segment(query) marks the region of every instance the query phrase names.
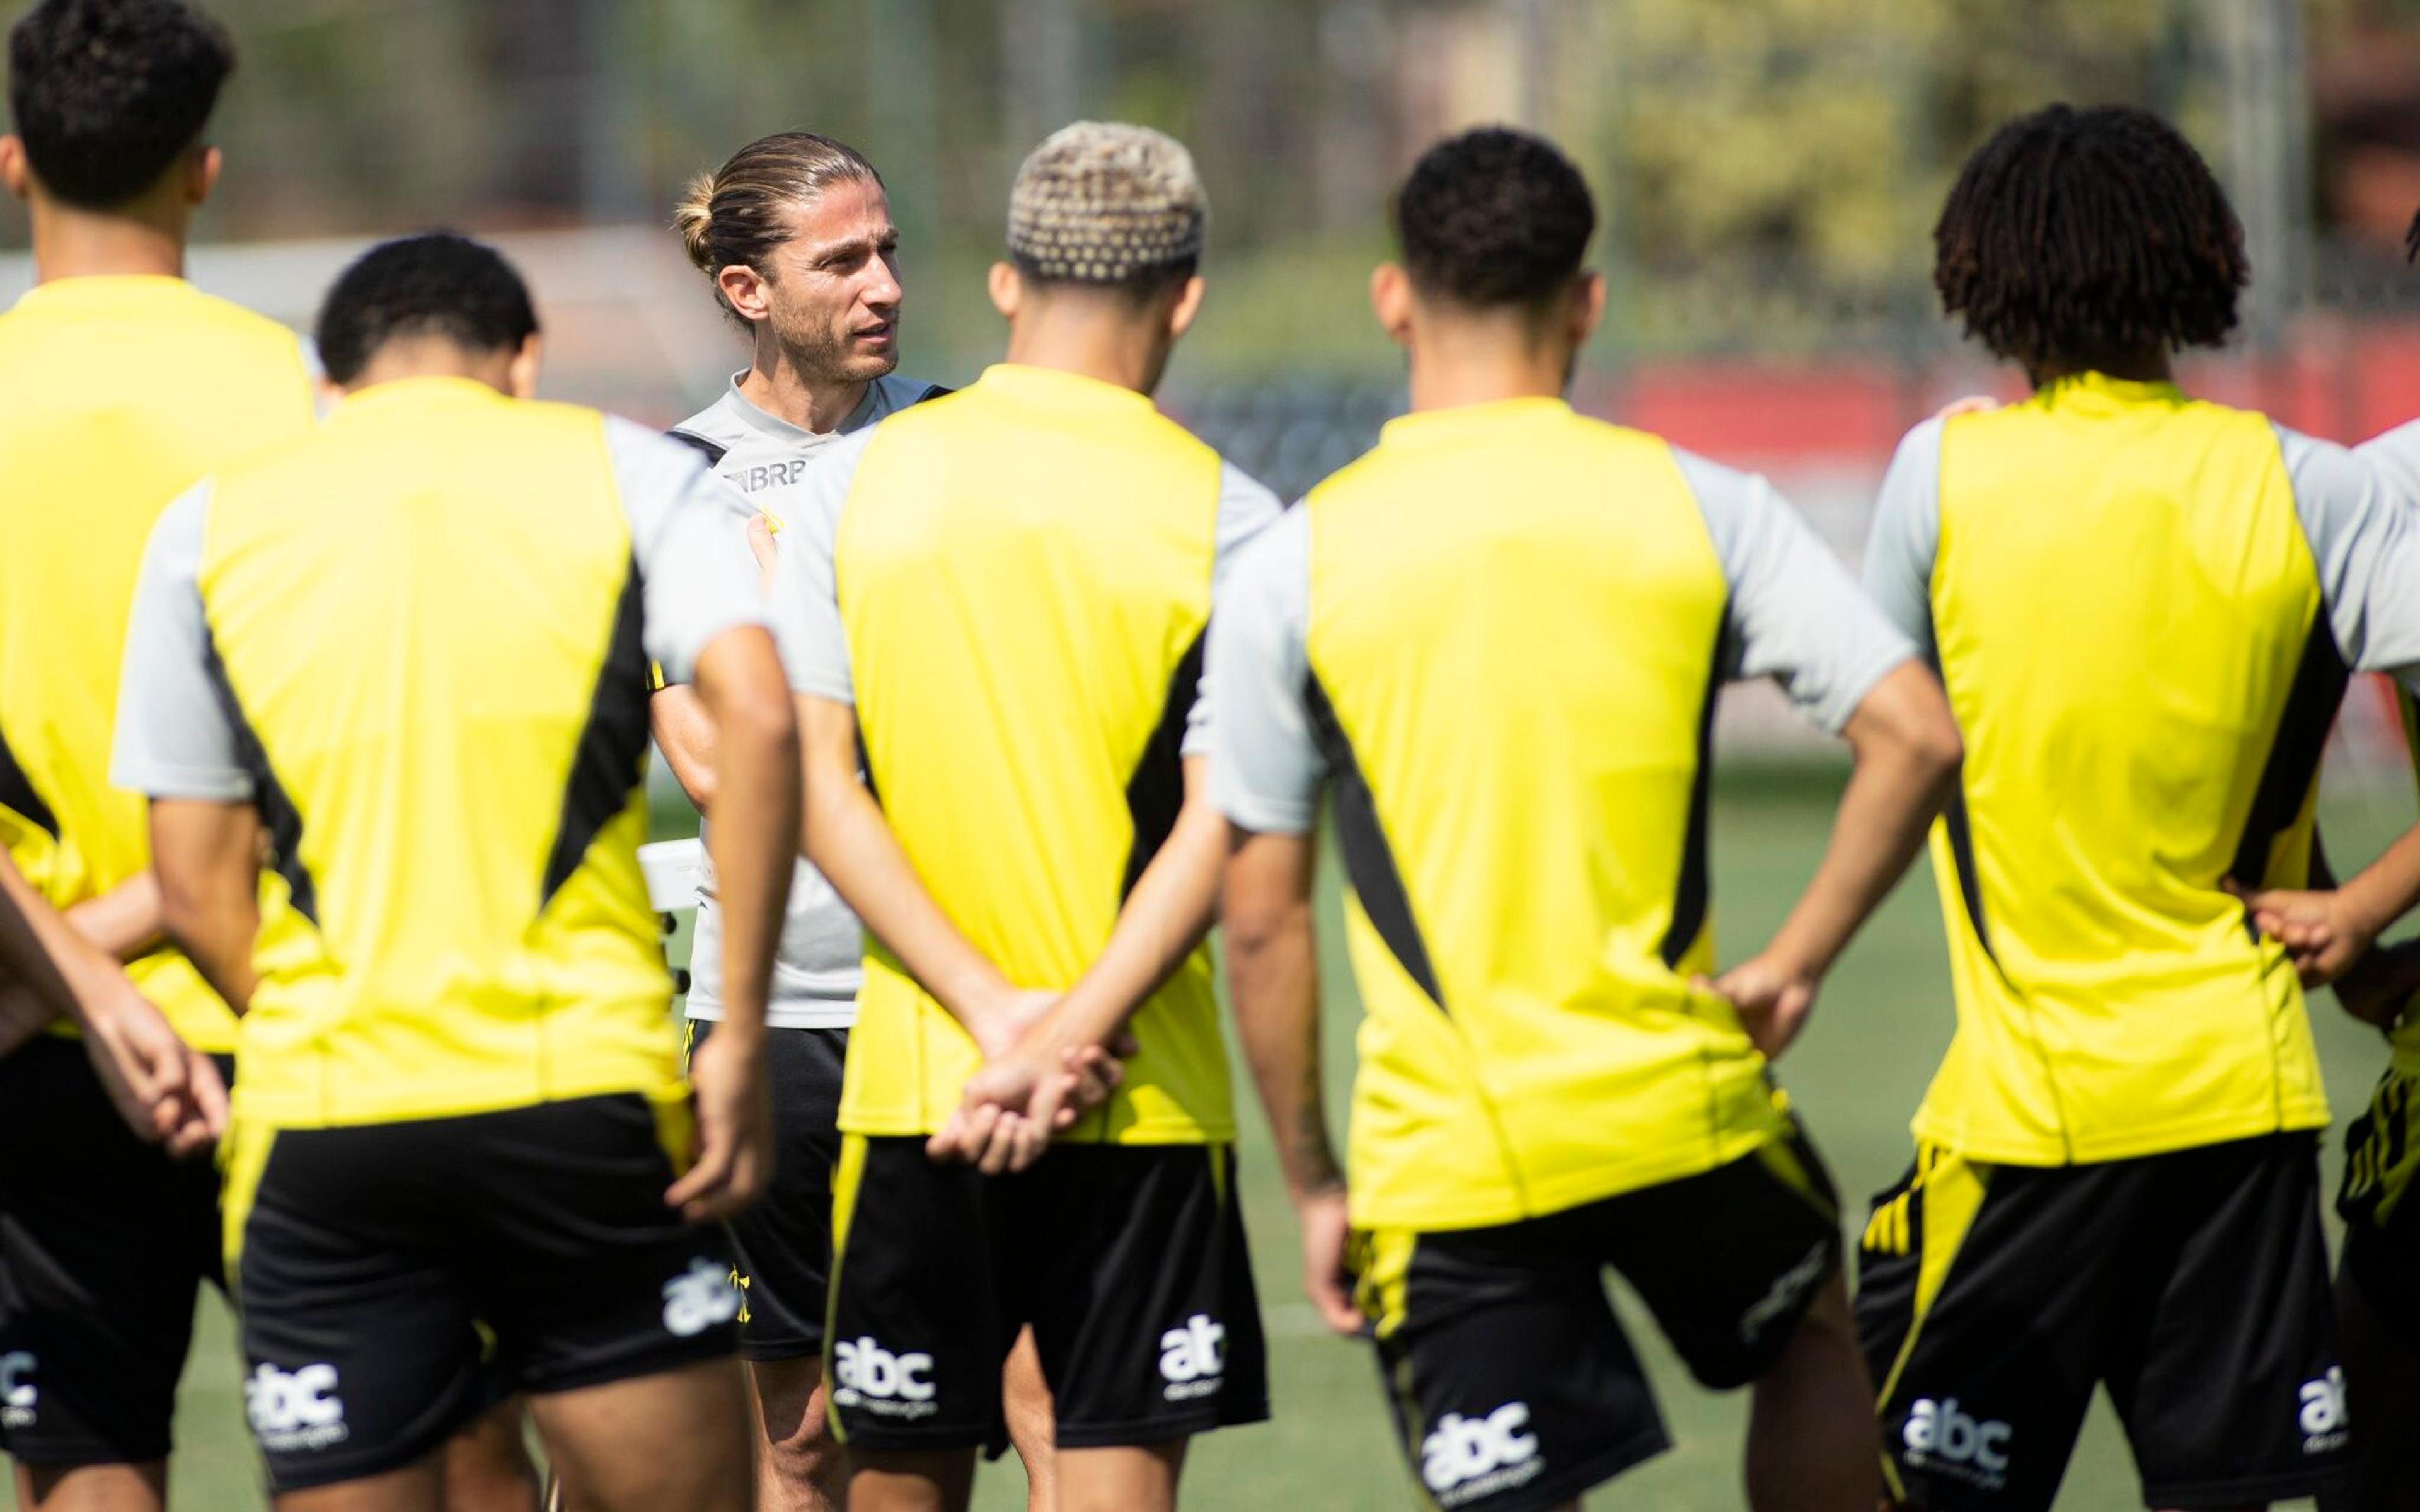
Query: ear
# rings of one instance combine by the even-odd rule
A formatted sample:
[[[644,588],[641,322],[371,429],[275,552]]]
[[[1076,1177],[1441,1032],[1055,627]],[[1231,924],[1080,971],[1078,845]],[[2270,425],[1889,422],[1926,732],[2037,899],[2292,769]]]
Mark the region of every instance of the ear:
[[[1001,260],[991,265],[987,274],[987,290],[993,306],[1002,317],[1013,321],[1016,316],[1024,301],[1021,276],[1013,264]]]
[[[1572,347],[1575,349],[1584,345],[1601,322],[1607,300],[1607,286],[1602,274],[1590,269],[1583,272],[1575,285],[1570,302],[1567,331]]]
[[[715,276],[716,286],[734,310],[752,323],[763,322],[770,318],[768,286],[769,281],[756,270],[744,264],[729,264],[719,270]]]
[[[508,369],[508,393],[515,398],[527,400],[535,396],[540,365],[542,342],[539,333],[534,332],[525,338],[512,358]]]
[[[29,198],[32,187],[32,176],[23,139],[14,132],[0,136],[0,182],[4,182],[11,194],[20,199]]]
[[[219,180],[223,165],[223,153],[219,147],[212,146],[203,147],[189,157],[185,172],[184,195],[189,206],[198,207],[206,202]]]
[[[1188,276],[1181,286],[1168,313],[1167,331],[1171,343],[1183,337],[1198,316],[1206,294],[1206,282],[1200,274]]]
[[[1408,348],[1411,343],[1415,302],[1408,277],[1399,264],[1388,262],[1378,266],[1371,275],[1370,295],[1373,310],[1379,325],[1397,345]]]

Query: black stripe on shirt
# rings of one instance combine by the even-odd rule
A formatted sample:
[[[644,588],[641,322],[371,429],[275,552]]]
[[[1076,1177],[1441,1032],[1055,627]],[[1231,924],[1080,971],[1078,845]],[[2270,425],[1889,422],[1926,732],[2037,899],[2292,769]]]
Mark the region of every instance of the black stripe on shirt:
[[[650,667],[642,637],[643,579],[633,559],[615,609],[609,644],[575,751],[553,846],[545,870],[540,897],[541,910],[578,869],[601,828],[627,807],[644,778],[644,756],[649,736],[648,688]]]
[[[1334,817],[1347,877],[1365,916],[1407,975],[1442,1011],[1446,1005],[1423,939],[1413,916],[1406,891],[1374,806],[1374,797],[1327,696],[1313,673],[1307,681],[1307,699],[1315,738],[1331,774]]]

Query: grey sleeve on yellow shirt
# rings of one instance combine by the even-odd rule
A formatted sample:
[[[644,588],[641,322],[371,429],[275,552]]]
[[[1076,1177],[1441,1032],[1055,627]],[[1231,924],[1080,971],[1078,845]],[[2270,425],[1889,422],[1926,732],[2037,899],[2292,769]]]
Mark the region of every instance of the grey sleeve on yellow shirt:
[[[628,525],[642,592],[642,636],[645,653],[661,670],[668,684],[690,682],[697,655],[718,637],[736,628],[771,624],[758,588],[758,570],[746,546],[745,522],[754,511],[736,489],[711,473],[694,450],[629,422],[608,416],[605,431],[613,475]]]
[[[1205,678],[1216,715],[1208,732],[1214,800],[1235,826],[1256,832],[1300,834],[1311,829],[1327,768],[1311,724],[1307,651],[1310,531],[1306,510],[1298,506],[1279,516],[1240,549],[1209,628]]]
[[[1275,494],[1235,466],[1221,460],[1212,579],[1212,624],[1217,622],[1232,575],[1232,569],[1244,547],[1279,517],[1284,508]],[[1211,729],[1214,702],[1206,668],[1207,637],[1211,632],[1205,627],[1204,666],[1188,715],[1180,755],[1188,758],[1209,754],[1211,748]]]
[[[2318,571],[2319,585],[2337,650],[2350,669],[2390,673],[2410,686],[2420,687],[2420,512],[2397,493],[2374,460],[2278,425],[2275,429],[2302,525]]]
[[[243,764],[238,713],[217,667],[197,579],[211,485],[206,480],[172,503],[154,525],[142,561],[125,642],[110,771],[112,785],[155,797],[239,802],[254,796],[256,780]]]
[[[1867,544],[1862,579],[1864,589],[1882,614],[1929,659],[1935,654],[1930,594],[1940,533],[1940,477],[1944,422],[1937,417],[1918,424],[1901,440],[1883,481]]]
[[[836,541],[842,515],[864,453],[880,430],[870,425],[833,446],[814,461],[794,503],[796,513],[782,534],[769,606],[795,691],[850,705],[856,703],[847,642],[837,602]]]
[[[1860,590],[1841,562],[1767,481],[1676,450],[1674,454],[1694,494],[1730,588],[1728,660],[1722,671],[1730,679],[1774,678],[1808,718],[1829,732],[1838,733],[1882,677],[1916,655],[1914,647]]]

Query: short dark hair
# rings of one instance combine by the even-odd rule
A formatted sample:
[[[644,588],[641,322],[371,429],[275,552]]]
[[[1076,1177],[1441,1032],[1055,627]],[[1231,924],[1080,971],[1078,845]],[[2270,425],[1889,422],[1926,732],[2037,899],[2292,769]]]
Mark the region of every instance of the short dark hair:
[[[47,191],[71,205],[101,210],[122,205],[151,188],[198,142],[236,57],[226,33],[215,21],[178,0],[45,0],[16,23],[9,35],[10,109],[34,173]]]
[[[320,360],[329,378],[340,384],[352,382],[386,343],[403,337],[437,335],[477,352],[517,348],[539,329],[527,287],[511,265],[494,248],[451,232],[430,232],[382,242],[361,255],[339,275],[321,306],[315,332]]]
[[[1429,149],[1414,166],[1393,199],[1394,228],[1405,269],[1416,289],[1479,310],[1509,305],[1535,308],[1569,285],[1578,272],[1597,222],[1592,196],[1579,170],[1547,140],[1507,128],[1481,128],[1447,139]]]
[[[2218,346],[2237,323],[2239,295],[2250,277],[2241,224],[2210,168],[2189,142],[2159,116],[2134,107],[2054,105],[2005,123],[1964,164],[1935,226],[1935,281],[1946,309],[1995,353],[2037,372],[2053,365],[2091,365],[2145,349]]]

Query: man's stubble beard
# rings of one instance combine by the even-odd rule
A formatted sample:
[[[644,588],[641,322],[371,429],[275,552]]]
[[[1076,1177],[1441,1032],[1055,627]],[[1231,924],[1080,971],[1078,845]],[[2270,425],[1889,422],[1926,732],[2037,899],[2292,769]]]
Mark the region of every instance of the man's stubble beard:
[[[836,382],[870,382],[892,374],[898,365],[898,316],[892,316],[893,340],[889,353],[881,356],[851,356],[847,338],[830,323],[773,321],[774,335],[792,369],[814,380]]]

